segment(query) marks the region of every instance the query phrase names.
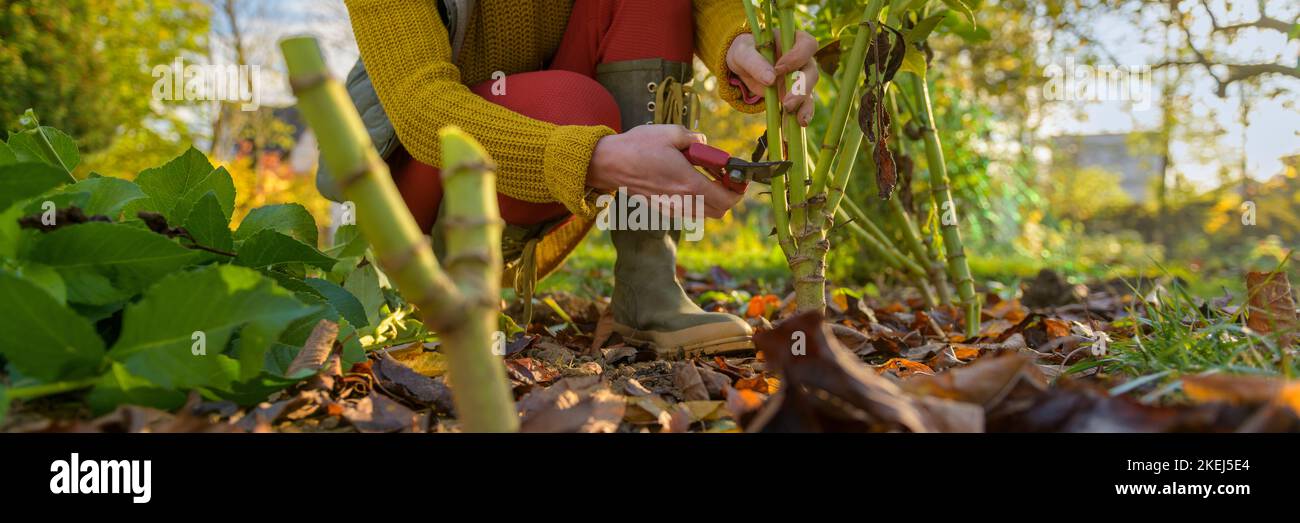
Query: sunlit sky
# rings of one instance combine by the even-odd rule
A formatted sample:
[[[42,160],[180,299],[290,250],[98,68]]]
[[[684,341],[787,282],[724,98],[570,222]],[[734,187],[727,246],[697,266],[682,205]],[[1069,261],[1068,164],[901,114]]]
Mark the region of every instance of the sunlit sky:
[[[1216,85],[1203,70],[1190,70],[1180,91],[1189,95],[1196,126],[1212,123],[1224,132],[1217,137],[1218,147],[1208,149],[1194,142],[1174,142],[1174,167],[1199,187],[1211,187],[1218,179],[1220,169],[1226,167],[1235,177],[1239,170],[1244,132],[1239,118],[1240,84],[1234,84],[1223,99],[1215,95]],[[1247,170],[1252,178],[1265,179],[1282,172],[1281,157],[1300,154],[1300,106],[1285,107],[1284,101],[1295,105],[1300,94],[1300,79],[1274,77],[1247,91],[1252,107],[1244,137]],[[250,32],[260,41],[254,47],[274,50],[273,42],[287,35],[306,33],[322,35],[329,45],[330,62],[337,75],[344,75],[358,57],[341,0],[285,0],[276,4],[272,12],[259,13]],[[1142,111],[1127,102],[1068,102],[1059,103],[1044,115],[1042,126],[1043,135],[1121,133],[1156,129],[1161,117],[1158,101]],[[1125,16],[1109,16],[1096,26],[1102,29],[1094,35],[1119,66],[1151,64],[1159,60],[1161,49],[1152,43],[1151,28],[1160,27],[1152,12],[1136,19]],[[1221,48],[1224,55],[1243,63],[1275,61],[1281,56],[1283,63],[1300,63],[1300,42],[1275,32],[1247,29],[1228,47]],[[1220,24],[1252,19],[1256,14],[1253,2],[1233,2],[1233,13],[1223,12],[1221,2],[1215,2]],[[1290,20],[1300,9],[1300,2],[1286,0],[1270,2],[1270,16]],[[1211,27],[1207,17],[1197,16],[1191,26],[1195,35],[1204,35]],[[269,101],[287,102],[288,96],[282,86],[264,97]],[[1048,51],[1046,62],[1064,65],[1068,56],[1056,56]],[[1271,98],[1263,94],[1278,88],[1289,88],[1290,94]],[[1155,91],[1159,92],[1160,73],[1156,73]],[[267,63],[278,63],[271,57],[261,57]]]

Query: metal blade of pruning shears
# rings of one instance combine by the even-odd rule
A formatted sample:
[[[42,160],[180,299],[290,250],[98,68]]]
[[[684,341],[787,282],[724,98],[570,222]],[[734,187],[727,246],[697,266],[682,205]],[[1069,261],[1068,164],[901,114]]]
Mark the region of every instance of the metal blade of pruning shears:
[[[791,167],[791,162],[785,161],[770,162],[766,161],[748,161],[734,157],[725,151],[700,143],[694,143],[684,153],[688,161],[694,165],[704,168],[717,182],[733,192],[743,193],[751,181],[769,185],[774,178],[785,175]]]

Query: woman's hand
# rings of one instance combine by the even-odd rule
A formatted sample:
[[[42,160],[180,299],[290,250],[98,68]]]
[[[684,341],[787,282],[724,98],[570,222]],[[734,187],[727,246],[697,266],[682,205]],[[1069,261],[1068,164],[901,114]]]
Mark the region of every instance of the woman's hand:
[[[629,195],[641,195],[647,197],[681,195],[689,199],[701,194],[704,199],[705,215],[710,218],[720,218],[743,197],[708,179],[686,160],[682,152],[695,142],[704,143],[706,138],[679,125],[641,125],[621,134],[606,136],[598,141],[588,170],[587,185],[601,191],[612,191],[625,187]]]
[[[812,119],[815,107],[812,97],[813,89],[819,78],[818,66],[813,58],[818,48],[817,40],[805,31],[797,31],[792,49],[780,57],[774,66],[756,50],[754,36],[748,33],[740,35],[734,39],[726,57],[727,66],[746,86],[753,93],[762,93],[766,87],[774,85],[777,79],[793,72],[800,72],[803,76],[802,85],[794,84],[792,89],[782,93],[781,103],[786,113],[797,114],[800,125],[806,127]]]

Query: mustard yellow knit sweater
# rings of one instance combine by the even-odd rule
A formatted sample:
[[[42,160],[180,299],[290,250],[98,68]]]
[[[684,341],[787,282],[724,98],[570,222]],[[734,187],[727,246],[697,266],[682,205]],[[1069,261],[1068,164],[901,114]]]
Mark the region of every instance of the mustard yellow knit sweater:
[[[453,64],[447,29],[441,23],[434,0],[345,0],[361,54],[380,100],[394,126],[400,141],[415,159],[430,165],[441,165],[437,130],[448,125],[458,125],[481,142],[498,165],[498,191],[511,197],[530,202],[560,202],[576,215],[586,218],[594,214],[594,201],[585,187],[587,171],[596,141],[615,132],[604,126],[561,126],[522,116],[473,94],[467,87],[487,80],[498,70],[510,74],[540,70],[555,53],[564,34],[573,0],[477,1],[459,59]],[[695,51],[717,77],[728,78],[725,55],[733,38],[747,30],[740,0],[694,0]],[[720,96],[741,111],[754,112],[760,108],[744,105],[734,87],[719,81]]]

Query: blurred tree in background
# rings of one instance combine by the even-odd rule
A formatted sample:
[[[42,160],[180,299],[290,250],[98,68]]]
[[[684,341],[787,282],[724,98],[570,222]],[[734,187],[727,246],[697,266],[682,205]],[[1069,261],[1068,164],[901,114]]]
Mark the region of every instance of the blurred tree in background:
[[[0,121],[8,130],[16,127],[18,118],[28,107],[36,110],[44,125],[55,126],[77,137],[88,157],[86,165],[112,165],[117,172],[133,175],[140,169],[155,164],[193,136],[177,110],[152,102],[153,77],[151,72],[154,65],[170,63],[176,56],[191,56],[203,50],[209,30],[207,8],[198,0],[6,0],[0,3],[0,108]],[[113,163],[95,161],[94,154],[112,158]]]

